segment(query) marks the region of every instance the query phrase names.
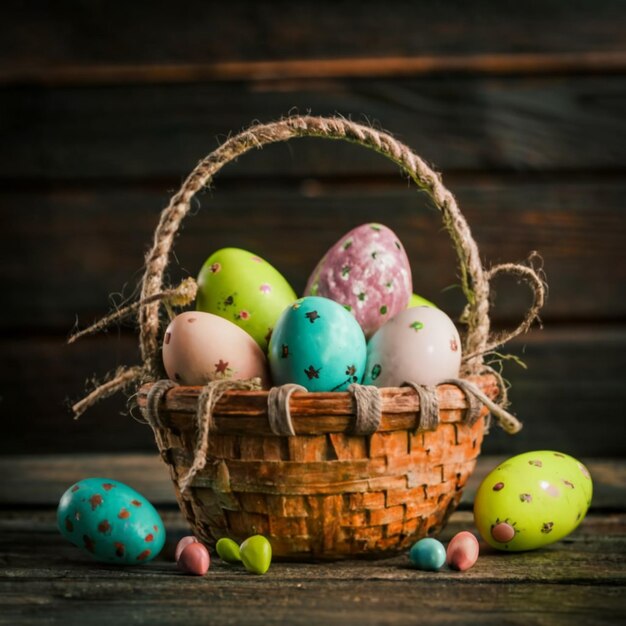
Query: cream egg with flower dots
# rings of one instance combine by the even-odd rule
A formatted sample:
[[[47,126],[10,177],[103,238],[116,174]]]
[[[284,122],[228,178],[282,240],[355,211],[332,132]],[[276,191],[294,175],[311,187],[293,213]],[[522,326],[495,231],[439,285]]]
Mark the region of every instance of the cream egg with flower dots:
[[[458,377],[461,361],[461,343],[458,331],[450,318],[442,310],[427,306],[420,306],[404,310],[381,327],[368,342],[366,371],[363,383],[381,387],[397,387],[408,381],[423,385],[436,385],[447,379]]]

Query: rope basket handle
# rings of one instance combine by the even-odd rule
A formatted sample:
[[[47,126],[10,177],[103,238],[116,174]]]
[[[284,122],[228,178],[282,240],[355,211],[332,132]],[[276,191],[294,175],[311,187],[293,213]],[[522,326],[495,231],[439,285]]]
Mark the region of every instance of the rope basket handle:
[[[112,378],[72,406],[76,418],[97,401],[137,381],[156,380],[159,376],[159,308],[161,303],[184,304],[194,300],[196,286],[189,278],[176,288],[163,290],[163,278],[175,237],[182,221],[190,209],[190,203],[195,194],[207,185],[221,168],[254,148],[301,137],[316,137],[347,141],[375,151],[392,161],[415,182],[419,189],[426,192],[440,212],[457,254],[462,288],[468,304],[462,317],[468,328],[463,347],[464,373],[475,374],[484,369],[483,356],[528,329],[544,303],[545,286],[540,274],[531,266],[510,263],[496,266],[489,270],[483,269],[477,245],[452,193],[443,185],[441,177],[408,147],[385,132],[339,117],[291,116],[272,123],[254,125],[232,137],[200,161],[162,212],[155,232],[152,246],[146,257],[146,267],[141,283],[140,301],[71,336],[70,343],[81,336],[101,329],[127,312],[138,310],[142,367],[120,368]],[[501,273],[510,273],[526,281],[533,291],[534,301],[520,325],[514,330],[498,337],[490,337],[489,299],[491,278]]]
[[[146,258],[146,268],[142,282],[141,300],[148,303],[140,308],[139,315],[141,355],[148,372],[158,372],[159,303],[149,300],[162,289],[163,274],[167,266],[174,238],[183,219],[190,209],[190,202],[194,195],[209,183],[214,175],[224,166],[254,148],[299,137],[317,137],[349,141],[373,150],[393,161],[412,179],[421,190],[426,191],[442,215],[444,224],[452,239],[458,256],[463,291],[468,303],[465,316],[468,329],[464,349],[466,356],[465,367],[469,373],[477,372],[483,364],[482,354],[493,347],[489,339],[490,324],[489,313],[489,276],[482,267],[478,249],[469,227],[452,194],[443,184],[439,175],[408,147],[387,133],[338,117],[293,116],[272,123],[255,125],[230,138],[197,165],[163,211],[154,235],[153,245]],[[533,283],[537,301],[543,302],[543,284],[538,278]],[[537,312],[533,309],[522,325],[527,328],[535,317]]]

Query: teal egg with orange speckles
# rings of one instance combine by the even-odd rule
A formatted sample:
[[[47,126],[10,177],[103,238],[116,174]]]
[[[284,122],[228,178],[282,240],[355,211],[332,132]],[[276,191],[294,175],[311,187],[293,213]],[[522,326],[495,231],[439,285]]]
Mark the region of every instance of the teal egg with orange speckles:
[[[292,383],[299,384],[311,391],[345,391],[352,383],[360,383],[364,372],[366,356],[366,342],[364,334],[354,316],[338,303],[324,297],[310,296],[298,300],[284,311],[276,324],[270,341],[268,356],[273,381],[277,385]]]
[[[489,473],[482,482],[477,491],[474,504],[474,518],[476,526],[484,540],[494,548],[505,551],[520,551],[536,549],[561,539],[573,531],[584,518],[592,499],[592,480],[586,467],[578,460],[560,452],[543,450],[524,453],[506,460]]]
[[[138,565],[149,561],[159,554],[165,542],[165,528],[159,515],[151,503],[142,495],[130,487],[118,481],[105,478],[86,478],[72,485],[61,497],[57,511],[57,526],[63,536],[87,554],[99,561],[122,565]]]

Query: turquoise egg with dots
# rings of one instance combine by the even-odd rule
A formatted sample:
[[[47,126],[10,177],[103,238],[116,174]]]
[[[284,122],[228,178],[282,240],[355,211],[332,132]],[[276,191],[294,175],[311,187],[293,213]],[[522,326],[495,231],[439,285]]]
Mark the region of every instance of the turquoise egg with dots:
[[[285,309],[275,326],[270,340],[268,353],[270,368],[273,380],[276,385],[291,383],[299,384],[313,392],[345,391],[352,384],[361,382],[364,372],[367,352],[365,335],[354,316],[340,304],[324,297],[310,296],[300,299]]]
[[[158,513],[150,502],[142,495],[124,483],[106,478],[86,478],[72,485],[61,497],[57,510],[57,526],[62,535],[85,553],[99,561],[119,565],[139,565],[149,561],[159,554],[165,544],[165,528]]]

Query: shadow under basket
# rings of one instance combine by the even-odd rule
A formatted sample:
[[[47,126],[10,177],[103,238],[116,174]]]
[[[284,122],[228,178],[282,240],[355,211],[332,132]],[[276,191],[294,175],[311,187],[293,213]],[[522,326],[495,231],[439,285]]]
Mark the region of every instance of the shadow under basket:
[[[328,560],[389,555],[408,548],[421,537],[437,535],[457,506],[480,451],[489,411],[484,406],[473,424],[467,422],[470,413],[464,392],[454,384],[443,384],[436,388],[439,404],[438,419],[425,430],[421,425],[420,400],[414,388],[381,388],[381,419],[377,431],[368,435],[353,435],[356,413],[355,401],[351,393],[293,393],[289,402],[295,436],[276,436],[268,420],[268,391],[227,391],[214,408],[206,465],[196,473],[188,488],[181,492],[180,481],[192,465],[197,437],[195,414],[201,387],[176,386],[164,393],[158,407],[158,421],[153,427],[162,458],[170,469],[179,505],[197,537],[209,545],[224,536],[239,542],[256,533],[268,537],[275,557],[290,560]],[[500,392],[494,375],[467,377],[492,399]],[[145,408],[151,383],[140,388],[138,405]]]

